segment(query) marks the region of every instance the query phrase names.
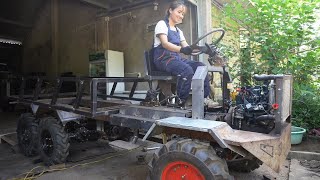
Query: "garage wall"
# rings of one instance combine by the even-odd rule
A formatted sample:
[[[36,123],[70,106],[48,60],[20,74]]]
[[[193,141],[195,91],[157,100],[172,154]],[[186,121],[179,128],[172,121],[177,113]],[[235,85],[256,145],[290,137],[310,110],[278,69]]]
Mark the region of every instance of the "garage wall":
[[[49,72],[51,67],[47,66],[51,61],[51,37],[50,39],[51,33],[50,8],[50,4],[46,4],[43,8],[37,19],[36,18],[35,23],[31,31],[28,36],[24,41],[23,59],[22,66],[22,70],[24,73],[35,72]]]
[[[57,26],[58,32],[56,40],[57,48],[55,52],[58,54],[56,60],[52,57],[53,47],[52,36],[54,28],[52,28],[52,17],[54,13],[51,12],[51,1],[48,0],[38,17],[30,34],[24,45],[24,57],[23,68],[24,72],[44,72],[51,77],[55,77],[61,73],[70,71],[77,75],[88,75],[88,54],[106,49],[124,52],[125,76],[131,76],[135,73],[144,76],[143,51],[149,49],[153,41],[153,28],[147,30],[147,26],[155,23],[164,18],[168,3],[160,3],[156,12],[151,5],[143,8],[106,17],[95,17],[99,9],[77,1],[58,1],[57,12]],[[191,34],[196,35],[196,27],[192,27],[189,22],[191,12],[190,9],[185,18],[184,23],[178,26],[183,30],[188,41],[191,43]],[[142,87],[138,87],[138,89],[145,89],[146,85]],[[110,38],[108,39],[108,33]]]
[[[94,51],[94,28],[94,24],[96,17],[97,8],[92,7],[77,1],[59,1],[57,7],[57,37],[55,40],[57,44],[57,58],[55,61],[52,57],[53,47],[52,37],[53,31],[52,18],[53,17],[51,0],[47,0],[39,15],[34,24],[32,29],[24,43],[24,48],[22,68],[24,73],[37,72],[45,72],[50,77],[55,77],[63,72],[71,71],[78,75],[88,75],[88,57],[89,51]]]
[[[97,22],[96,15],[97,9],[93,7],[77,1],[60,1],[59,12],[59,53],[58,72],[65,72],[70,71],[77,75],[88,75],[89,53],[95,51],[97,44],[95,36],[97,30],[96,26]]]

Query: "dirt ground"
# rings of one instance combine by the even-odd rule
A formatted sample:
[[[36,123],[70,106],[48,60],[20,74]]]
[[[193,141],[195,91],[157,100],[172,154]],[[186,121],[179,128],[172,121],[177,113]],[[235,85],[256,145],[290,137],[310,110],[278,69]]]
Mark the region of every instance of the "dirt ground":
[[[312,136],[305,136],[303,139],[302,143],[297,145],[292,145],[291,148],[292,151],[300,151],[313,152],[320,153],[320,137]]]
[[[304,137],[302,143],[297,145],[292,145],[291,150],[294,151],[312,152],[316,153],[320,153],[320,137],[314,136],[310,136],[310,135]],[[299,164],[308,170],[317,174],[320,175],[320,161],[318,160],[299,160]],[[320,177],[319,178],[320,180]]]
[[[304,167],[305,167],[311,171],[313,172],[320,173],[320,161],[314,160],[309,161],[305,160],[300,160],[300,164]]]

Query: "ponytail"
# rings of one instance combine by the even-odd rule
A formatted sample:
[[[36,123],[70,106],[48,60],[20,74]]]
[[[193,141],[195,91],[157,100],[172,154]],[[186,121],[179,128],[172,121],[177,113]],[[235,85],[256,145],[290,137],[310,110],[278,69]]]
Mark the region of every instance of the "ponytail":
[[[167,12],[165,16],[164,21],[167,23],[169,23],[169,19],[170,13],[168,9]]]

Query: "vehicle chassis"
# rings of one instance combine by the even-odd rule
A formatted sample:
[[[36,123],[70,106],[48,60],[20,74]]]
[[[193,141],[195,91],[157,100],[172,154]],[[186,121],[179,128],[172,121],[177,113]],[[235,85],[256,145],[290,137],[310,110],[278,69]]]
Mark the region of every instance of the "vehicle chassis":
[[[289,75],[280,75],[274,78],[276,86],[275,97],[279,107],[275,112],[275,127],[273,131],[268,134],[258,133],[232,129],[226,122],[210,120],[204,119],[203,100],[195,97],[203,96],[203,80],[208,71],[205,66],[198,68],[193,78],[192,90],[193,92],[192,109],[186,109],[158,106],[145,106],[138,104],[133,104],[123,100],[138,101],[144,101],[144,99],[136,98],[134,96],[138,83],[148,82],[151,89],[152,87],[150,78],[135,78],[113,77],[98,78],[78,77],[61,77],[56,80],[55,91],[51,94],[40,94],[43,78],[37,77],[22,78],[22,83],[19,95],[11,95],[20,104],[30,105],[34,115],[40,111],[55,112],[58,118],[64,125],[70,121],[75,121],[85,118],[97,120],[97,130],[104,131],[104,121],[108,121],[112,125],[127,127],[134,130],[136,137],[139,133],[139,129],[145,132],[143,140],[154,135],[162,134],[162,137],[169,137],[174,134],[179,136],[217,144],[223,149],[227,149],[243,157],[248,157],[252,156],[257,158],[277,172],[278,172],[291,147],[290,140],[291,124],[290,120],[291,112],[292,82],[292,77]],[[116,87],[119,82],[129,83],[133,84],[128,97],[114,95]],[[60,93],[60,89],[64,82],[74,82],[77,86],[77,91],[70,93]],[[31,78],[37,81],[32,95],[26,95],[24,91],[26,80]],[[113,83],[112,89],[110,94],[98,94],[98,85],[107,83]],[[90,93],[88,97],[84,94],[86,86],[90,86]],[[225,71],[218,68],[213,69],[209,69],[209,71],[223,72]],[[222,116],[227,115],[226,111],[215,115]],[[166,78],[161,80],[169,81],[173,79]],[[167,141],[167,138],[163,138],[164,145]]]

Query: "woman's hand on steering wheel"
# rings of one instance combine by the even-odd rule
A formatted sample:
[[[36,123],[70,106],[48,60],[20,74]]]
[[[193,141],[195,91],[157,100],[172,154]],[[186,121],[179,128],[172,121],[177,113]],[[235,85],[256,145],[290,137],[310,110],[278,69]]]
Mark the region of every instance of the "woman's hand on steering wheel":
[[[192,45],[189,46],[193,49],[193,51],[191,55],[199,55],[203,53],[210,55],[208,56],[213,56],[215,54],[216,46],[222,39],[225,33],[225,32],[222,28],[213,30],[197,39]],[[219,38],[211,44],[205,43],[205,46],[200,46],[199,47],[198,42],[206,37],[211,34],[216,32],[221,32],[221,34]]]
[[[195,55],[193,56],[198,55],[203,53],[208,54],[209,54],[210,48],[210,46],[208,49],[208,46],[197,46],[199,45],[193,47],[193,51],[191,55]]]

